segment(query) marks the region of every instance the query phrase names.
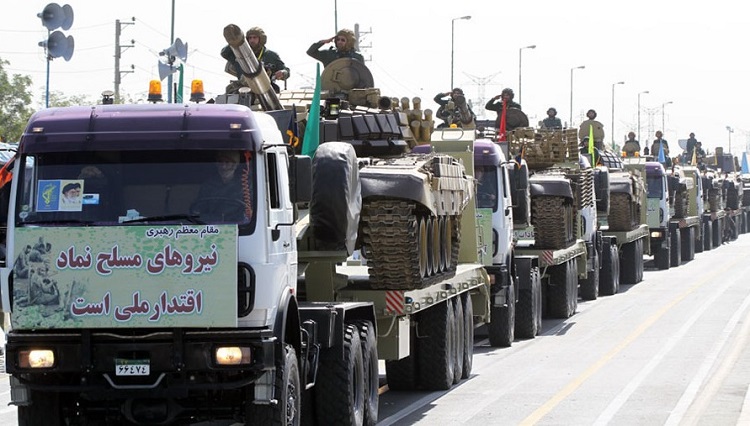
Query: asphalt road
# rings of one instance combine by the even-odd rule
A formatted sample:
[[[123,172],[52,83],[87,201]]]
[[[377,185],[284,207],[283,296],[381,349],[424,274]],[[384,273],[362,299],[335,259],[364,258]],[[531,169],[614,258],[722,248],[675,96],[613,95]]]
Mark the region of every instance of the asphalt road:
[[[750,235],[743,235],[736,241],[697,255],[694,260],[666,271],[657,271],[648,263],[643,282],[632,286],[623,286],[619,294],[579,303],[578,312],[567,320],[544,320],[543,334],[535,339],[515,342],[511,348],[497,349],[489,347],[487,341],[478,336],[472,377],[447,392],[386,392],[381,397],[379,425],[533,425],[750,425],[750,271]]]
[[[589,302],[579,302],[578,312],[567,320],[545,320],[542,334],[535,339],[514,342],[511,348],[491,348],[477,329],[473,376],[446,392],[384,392],[380,404],[380,425],[640,425],[750,425],[750,263],[746,260],[750,249],[750,235],[743,235],[736,241],[697,255],[695,260],[666,271],[657,271],[647,266],[644,281],[636,285],[622,287],[621,293]],[[8,405],[10,395],[7,375],[0,373],[0,425],[16,424],[16,408]]]

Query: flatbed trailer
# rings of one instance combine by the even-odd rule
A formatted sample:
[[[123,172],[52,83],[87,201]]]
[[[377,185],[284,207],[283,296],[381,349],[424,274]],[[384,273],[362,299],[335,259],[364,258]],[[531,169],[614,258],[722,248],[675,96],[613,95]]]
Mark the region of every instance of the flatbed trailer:
[[[648,224],[642,224],[637,227],[628,231],[610,231],[607,226],[602,229],[602,236],[605,246],[615,244],[620,254],[621,263],[620,266],[620,282],[624,284],[635,284],[639,282],[643,279],[644,264],[643,254],[650,254],[650,236]]]

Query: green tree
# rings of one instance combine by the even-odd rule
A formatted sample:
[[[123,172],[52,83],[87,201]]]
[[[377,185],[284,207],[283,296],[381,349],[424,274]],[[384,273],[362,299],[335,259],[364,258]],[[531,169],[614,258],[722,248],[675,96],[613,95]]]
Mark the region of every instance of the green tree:
[[[0,58],[0,138],[7,142],[14,142],[18,141],[29,119],[34,111],[30,106],[32,98],[32,94],[30,89],[32,85],[32,81],[30,76],[21,75],[15,74],[10,77],[4,68],[10,63]]]
[[[49,107],[63,107],[81,105],[94,105],[98,104],[100,100],[94,100],[90,97],[83,95],[76,95],[68,96],[61,92],[57,91],[50,91],[49,96]],[[46,100],[46,91],[41,96],[42,105]]]

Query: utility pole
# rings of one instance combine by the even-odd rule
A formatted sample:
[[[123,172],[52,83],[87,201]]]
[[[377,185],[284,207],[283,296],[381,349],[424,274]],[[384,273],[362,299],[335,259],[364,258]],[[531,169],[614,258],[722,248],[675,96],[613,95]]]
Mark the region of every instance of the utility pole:
[[[468,76],[474,84],[478,86],[478,97],[476,105],[485,105],[486,101],[485,94],[485,88],[491,81],[496,76],[502,72],[498,72],[485,77],[480,77],[474,76],[464,72],[464,74]],[[485,118],[485,109],[481,107],[481,111],[479,113],[479,117]]]
[[[120,92],[121,74],[134,73],[134,67],[131,63],[131,70],[121,71],[120,66],[121,53],[128,48],[134,47],[135,40],[131,40],[131,45],[121,45],[120,42],[121,30],[123,25],[132,25],[136,22],[134,16],[131,22],[122,22],[118,19],[116,21],[115,44],[114,88],[114,104],[120,104]]]
[[[369,61],[373,61],[371,56],[367,56],[363,53],[363,49],[372,49],[372,44],[363,45],[361,42],[364,34],[364,36],[372,34],[372,28],[368,31],[362,31],[358,23],[355,23],[354,27],[355,37],[355,50],[359,51],[362,55],[366,62]]]

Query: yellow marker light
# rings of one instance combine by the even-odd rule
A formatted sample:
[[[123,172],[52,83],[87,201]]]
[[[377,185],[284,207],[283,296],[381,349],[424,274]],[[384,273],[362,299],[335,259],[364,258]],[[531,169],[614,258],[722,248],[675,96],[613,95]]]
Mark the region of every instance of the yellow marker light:
[[[149,89],[147,101],[155,103],[164,101],[163,100],[161,85],[161,82],[158,80],[151,80],[149,83]]]
[[[42,349],[34,349],[30,350],[19,351],[19,366],[22,368],[31,368],[35,369],[44,368],[51,368],[54,364],[55,358],[52,350]]]
[[[203,81],[199,79],[196,79],[191,81],[191,91],[190,102],[198,102],[205,101]]]
[[[217,347],[215,350],[215,360],[218,365],[234,365],[249,364],[252,360],[250,347]]]

